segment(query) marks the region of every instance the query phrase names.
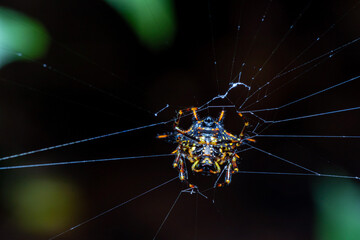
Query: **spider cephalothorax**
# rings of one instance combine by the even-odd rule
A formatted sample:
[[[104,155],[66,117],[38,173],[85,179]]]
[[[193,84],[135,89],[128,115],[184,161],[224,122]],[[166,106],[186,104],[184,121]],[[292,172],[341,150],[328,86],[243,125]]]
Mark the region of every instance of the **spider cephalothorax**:
[[[238,172],[237,161],[240,159],[236,152],[244,139],[244,132],[249,123],[245,121],[245,124],[238,138],[225,130],[223,125],[224,111],[221,112],[220,117],[216,120],[209,116],[203,119],[199,119],[196,112],[196,107],[182,111],[181,109],[178,113],[178,117],[174,123],[174,133],[159,135],[158,138],[169,138],[178,143],[178,146],[173,153],[177,155],[172,166],[179,171],[179,177],[181,181],[186,181],[190,187],[194,187],[194,185],[187,182],[188,177],[185,162],[187,159],[191,164],[191,169],[193,172],[200,173],[207,175],[215,174],[216,175],[225,172],[224,182],[230,185],[232,174]],[[184,111],[192,111],[194,118],[192,125],[188,130],[183,130],[179,128],[180,118]],[[217,186],[222,186],[225,184],[220,182]],[[237,113],[242,117],[243,117],[241,113]],[[251,139],[245,139],[247,140],[254,141]]]

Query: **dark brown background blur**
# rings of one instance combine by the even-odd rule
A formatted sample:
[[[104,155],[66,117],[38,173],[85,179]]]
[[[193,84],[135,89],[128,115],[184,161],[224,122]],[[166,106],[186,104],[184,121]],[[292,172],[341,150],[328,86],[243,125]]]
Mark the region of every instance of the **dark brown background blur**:
[[[43,23],[53,40],[47,56],[39,62],[16,62],[1,69],[0,74],[11,82],[0,82],[0,155],[5,156],[76,140],[172,119],[177,109],[200,105],[218,94],[217,78],[221,94],[228,89],[232,61],[235,54],[234,71],[237,74],[243,61],[247,63],[243,76],[245,83],[254,73],[253,67],[260,68],[307,3],[303,1],[273,1],[268,10],[266,21],[258,28],[261,17],[267,7],[268,1],[210,1],[211,25],[209,21],[209,1],[175,1],[174,8],[177,27],[174,41],[161,51],[150,50],[140,44],[131,29],[117,13],[102,1],[37,1],[3,0],[1,4],[25,13]],[[173,157],[160,158],[1,171],[2,197],[0,208],[0,234],[2,239],[45,239],[98,214],[177,175],[171,166]],[[233,178],[231,186],[217,191],[214,204],[199,197],[197,223],[195,228],[195,195],[183,195],[163,227],[157,239],[242,239],[315,239],[314,206],[311,191],[315,177],[245,175],[239,174]],[[124,206],[65,235],[61,239],[152,239],[178,193],[184,186],[176,181],[160,189]],[[50,232],[34,233],[21,227],[7,198],[17,182],[30,181],[34,178],[56,179],[72,186],[77,203],[70,222]],[[176,146],[155,139],[156,134],[171,131],[171,124],[142,130],[3,162],[2,166],[129,156],[170,153]],[[358,140],[298,139],[258,139],[256,146],[316,171],[332,174],[360,175]],[[354,5],[355,1],[315,1],[255,81],[254,89],[270,79]],[[358,75],[358,62],[359,44],[354,44],[287,85],[267,100],[251,109],[278,106]],[[345,113],[274,125],[264,133],[279,134],[359,135],[359,111]],[[359,106],[358,83],[353,83],[291,107],[274,115],[269,113],[262,115],[271,119],[282,119]],[[355,9],[297,62],[296,66],[354,39],[359,36],[359,10]],[[249,151],[242,155],[241,170],[257,171],[302,172],[297,168],[255,151]],[[231,132],[237,133],[243,122],[229,113],[224,126]],[[304,72],[306,67],[274,84],[273,89]],[[234,101],[246,93],[240,89],[228,96]],[[102,93],[84,85],[79,80],[112,94],[117,98]],[[167,104],[171,106],[157,117],[152,115]],[[40,64],[45,63],[60,71],[50,71]],[[14,85],[11,81],[37,89],[32,90]],[[326,179],[328,184],[341,180]],[[241,28],[237,38],[237,27],[240,22]],[[215,49],[216,70],[213,63]],[[247,50],[252,48],[247,58]]]

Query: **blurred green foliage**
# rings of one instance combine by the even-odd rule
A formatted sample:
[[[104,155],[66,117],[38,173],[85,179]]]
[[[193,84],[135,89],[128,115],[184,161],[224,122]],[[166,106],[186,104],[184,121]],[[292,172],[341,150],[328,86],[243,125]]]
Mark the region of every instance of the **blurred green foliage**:
[[[329,184],[329,181],[321,180],[314,185],[314,194],[316,206],[316,239],[319,240],[360,240],[360,189],[358,185],[350,181],[347,181],[336,179]]]
[[[135,32],[142,43],[149,48],[153,50],[158,50],[163,48],[167,45],[171,43],[174,37],[175,29],[175,21],[172,0],[104,0],[123,16]]]
[[[44,27],[38,22],[18,12],[6,8],[0,7],[0,67],[13,61],[24,59],[18,57],[21,55],[27,58],[36,59],[42,57],[47,51],[50,39]]]
[[[67,227],[76,223],[79,210],[80,203],[78,192],[72,184],[50,176],[24,176],[20,178],[13,179],[6,187],[7,191],[4,195],[4,199],[10,211],[10,219],[13,223],[21,232],[25,232],[31,234],[43,235],[48,234],[53,234],[66,228]]]

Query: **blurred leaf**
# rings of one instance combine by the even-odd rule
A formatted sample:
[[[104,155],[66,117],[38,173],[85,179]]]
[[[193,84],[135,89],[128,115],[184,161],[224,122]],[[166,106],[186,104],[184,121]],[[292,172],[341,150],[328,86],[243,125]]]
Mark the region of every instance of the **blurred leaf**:
[[[28,58],[34,59],[42,57],[47,51],[49,44],[49,37],[44,27],[38,22],[18,12],[6,8],[0,7],[0,67],[13,61],[23,59],[18,56],[24,56]]]
[[[161,49],[166,45],[172,42],[175,30],[175,23],[173,9],[171,0],[105,0],[108,4],[118,11],[126,20],[135,32],[142,43],[153,50]]]
[[[75,223],[79,210],[79,197],[75,188],[69,183],[53,177],[40,176],[28,178],[26,175],[21,178],[14,179],[7,185],[6,189],[8,189],[7,193],[4,197],[11,214],[11,218],[19,230],[29,233],[36,234],[52,234],[61,230]]]
[[[328,181],[319,181],[314,187],[314,192],[316,207],[316,240],[337,240],[341,239],[348,240],[356,240],[360,239],[360,188],[354,182],[338,180],[336,181],[331,181],[331,185]]]

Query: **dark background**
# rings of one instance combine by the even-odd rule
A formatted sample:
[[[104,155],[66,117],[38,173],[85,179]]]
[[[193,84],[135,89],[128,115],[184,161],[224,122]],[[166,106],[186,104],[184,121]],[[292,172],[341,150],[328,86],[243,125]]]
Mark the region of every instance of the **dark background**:
[[[16,62],[1,69],[0,74],[6,81],[0,82],[0,133],[1,157],[89,137],[169,120],[175,117],[175,110],[200,105],[228,89],[231,67],[235,54],[233,78],[238,73],[242,62],[246,61],[242,80],[248,83],[250,78],[270,55],[307,3],[303,1],[274,1],[268,9],[266,21],[258,27],[268,2],[210,1],[211,22],[209,20],[209,1],[175,1],[174,6],[177,28],[174,41],[160,51],[149,50],[138,42],[137,38],[121,16],[102,1],[4,1],[0,4],[22,12],[42,22],[53,39],[47,57],[41,60]],[[0,179],[3,186],[0,230],[3,239],[46,239],[178,175],[171,165],[174,157],[165,157],[63,166],[1,171]],[[311,190],[318,177],[272,176],[237,174],[229,187],[216,191],[215,204],[199,197],[196,218],[196,196],[188,194],[182,196],[156,239],[239,239],[315,239],[315,210]],[[7,202],[7,193],[17,181],[27,181],[38,177],[59,179],[72,185],[79,201],[71,221],[51,232],[33,233],[19,227]],[[152,239],[180,190],[186,187],[177,181],[170,184],[64,235],[58,239]],[[168,124],[54,150],[2,162],[2,166],[169,153],[177,146],[155,139],[156,134],[172,131],[172,125]],[[258,138],[256,146],[316,171],[329,174],[360,175],[358,139],[276,139]],[[358,62],[359,44],[353,44],[307,73],[302,68],[273,84],[270,90],[289,82],[270,98],[248,110],[278,106],[358,75]],[[352,7],[356,1],[315,1],[258,76],[253,86],[254,90],[270,79]],[[359,111],[343,113],[273,125],[263,133],[272,134],[359,135]],[[359,106],[358,83],[352,83],[277,112],[266,112],[261,116],[267,119],[282,119]],[[359,9],[354,9],[292,66],[296,66],[350,41],[359,36]],[[279,160],[252,150],[243,154],[240,169],[250,171],[305,172]],[[225,124],[227,131],[238,133],[244,123],[229,109]],[[233,102],[247,93],[241,87],[228,96]],[[167,104],[171,106],[156,117],[152,115]],[[217,116],[221,109],[199,113]],[[325,179],[329,185],[342,179]],[[56,71],[43,68],[42,63],[52,66]],[[259,121],[248,116],[254,127]],[[229,101],[218,101],[213,104],[229,104]],[[238,35],[236,29],[240,22],[241,28]],[[214,193],[207,192],[211,201]],[[296,76],[302,73],[301,77],[291,81]]]

